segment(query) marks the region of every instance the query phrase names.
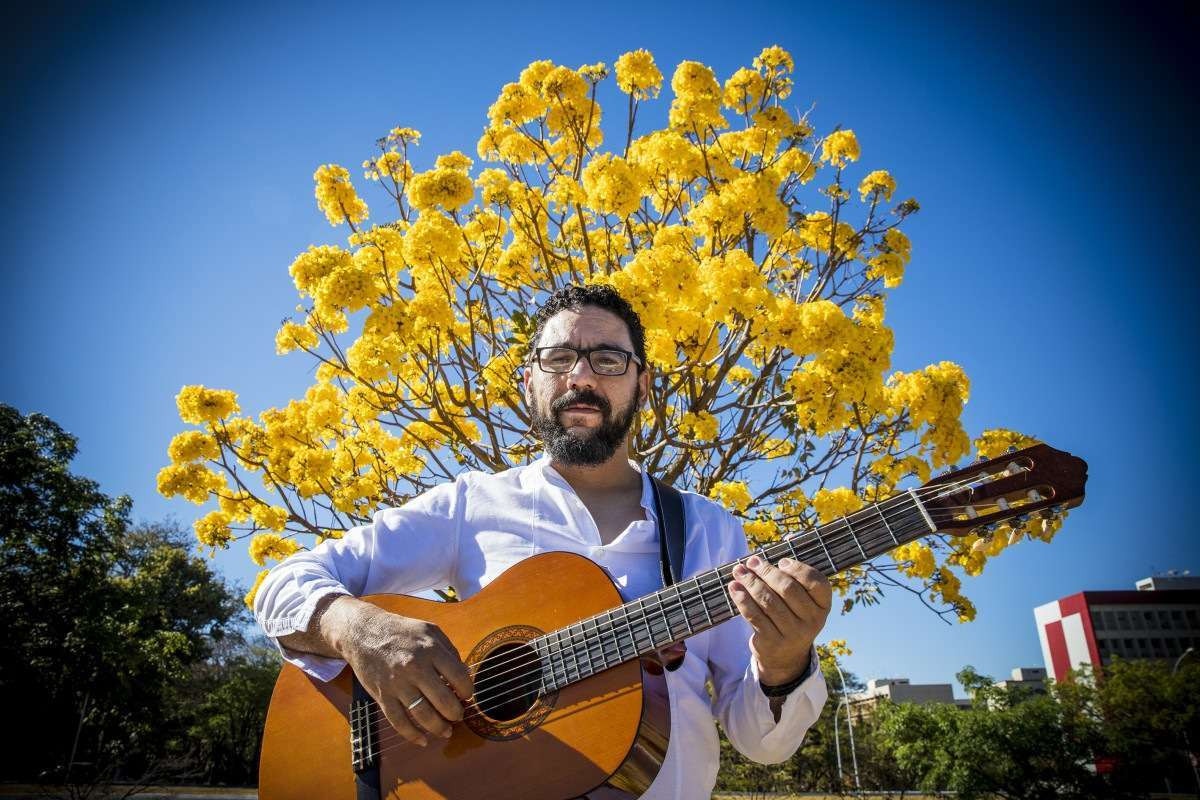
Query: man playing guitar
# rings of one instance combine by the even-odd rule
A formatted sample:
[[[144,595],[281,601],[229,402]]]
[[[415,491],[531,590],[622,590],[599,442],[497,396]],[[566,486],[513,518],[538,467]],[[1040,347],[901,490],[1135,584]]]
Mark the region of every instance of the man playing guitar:
[[[570,551],[588,557],[608,572],[625,602],[662,588],[655,506],[649,478],[630,458],[629,433],[650,386],[641,321],[628,303],[607,286],[569,286],[553,294],[539,311],[522,382],[534,430],[546,450],[541,460],[492,475],[472,471],[422,494],[402,506],[377,512],[373,522],[290,558],[271,571],[256,595],[255,616],[267,634],[277,640],[286,660],[319,681],[332,680],[348,664],[399,736],[426,748],[450,737],[474,691],[471,673],[451,641],[431,622],[390,613],[357,597],[380,592],[410,594],[450,584],[466,599],[514,564],[541,552]],[[671,733],[664,763],[643,798],[709,798],[720,761],[715,719],[739,752],[760,763],[777,763],[791,757],[828,697],[813,646],[831,607],[831,586],[822,573],[791,558],[773,565],[753,556],[735,569],[728,589],[740,615],[689,640],[684,661],[666,676],[670,691]],[[735,516],[704,496],[683,492],[687,575],[743,558],[749,552],[742,526]]]

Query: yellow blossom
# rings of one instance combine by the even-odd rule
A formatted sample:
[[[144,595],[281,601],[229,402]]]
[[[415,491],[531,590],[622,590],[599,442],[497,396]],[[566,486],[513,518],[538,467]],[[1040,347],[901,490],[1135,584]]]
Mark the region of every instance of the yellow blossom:
[[[178,434],[173,438],[168,448],[168,454],[172,462],[179,464],[209,459],[216,460],[220,455],[220,446],[214,437],[201,431],[186,431]]]
[[[415,208],[424,212],[439,206],[448,211],[455,211],[468,203],[472,197],[474,188],[471,180],[464,170],[442,166],[431,171],[414,175],[409,183],[407,191],[409,200]]]
[[[741,481],[721,481],[714,484],[709,491],[709,496],[738,513],[744,513],[753,502],[753,498],[746,483]]]
[[[348,221],[352,224],[360,223],[367,218],[368,210],[366,203],[359,198],[350,181],[349,172],[343,167],[329,163],[318,168],[313,177],[316,184],[315,195],[319,206],[332,226]]]
[[[267,560],[273,560],[280,561],[300,550],[300,545],[290,538],[284,538],[274,533],[254,535],[249,547],[249,553],[254,563],[260,566],[264,566]]]
[[[847,161],[857,161],[860,156],[859,144],[853,130],[839,130],[831,133],[826,137],[822,144],[821,160],[839,167],[844,166]]]
[[[238,406],[236,394],[230,390],[209,389],[200,385],[183,386],[176,398],[177,407],[181,418],[185,423],[200,424],[219,421],[240,410]]]
[[[315,331],[305,326],[287,320],[278,331],[275,338],[276,353],[282,355],[297,349],[311,350],[316,348],[319,342],[319,338]]]
[[[269,506],[259,503],[252,508],[251,515],[255,523],[260,527],[276,531],[282,531],[285,527],[290,515],[286,509],[278,506]]]
[[[880,193],[885,201],[890,201],[896,187],[895,181],[886,170],[876,170],[865,176],[858,186],[861,200],[865,201],[871,194]]]
[[[230,518],[224,511],[216,510],[196,520],[193,525],[195,533],[199,542],[204,545],[214,549],[219,548],[227,548],[232,538],[232,532],[229,526]]]
[[[637,101],[658,97],[664,77],[657,67],[651,53],[643,49],[623,53],[615,62],[616,75],[618,86],[622,91],[633,96]]]
[[[863,501],[849,489],[844,487],[840,487],[832,489],[824,488],[817,491],[812,497],[811,502],[820,522],[824,524],[845,517],[862,507]]]

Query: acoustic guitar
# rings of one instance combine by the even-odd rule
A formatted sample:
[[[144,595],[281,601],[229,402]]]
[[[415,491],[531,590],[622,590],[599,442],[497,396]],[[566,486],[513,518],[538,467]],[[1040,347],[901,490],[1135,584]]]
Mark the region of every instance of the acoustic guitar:
[[[464,718],[446,741],[432,736],[426,749],[409,743],[392,729],[372,699],[357,687],[349,668],[331,682],[320,682],[285,663],[269,705],[261,751],[259,797],[265,800],[366,797],[378,786],[378,796],[402,800],[485,797],[500,800],[612,800],[640,796],[654,779],[666,753],[670,726],[669,705],[661,652],[738,614],[727,593],[734,562],[700,574],[626,604],[602,568],[574,553],[552,552],[533,556],[511,567],[475,596],[454,604],[398,595],[375,595],[362,598],[388,611],[433,622],[444,631],[472,672],[475,694],[464,705]],[[1082,502],[1088,466],[1079,458],[1041,444],[950,472],[811,531],[763,547],[755,553],[773,564],[787,555],[831,576],[930,533],[957,537],[976,530],[994,531],[1000,522],[1058,514]]]

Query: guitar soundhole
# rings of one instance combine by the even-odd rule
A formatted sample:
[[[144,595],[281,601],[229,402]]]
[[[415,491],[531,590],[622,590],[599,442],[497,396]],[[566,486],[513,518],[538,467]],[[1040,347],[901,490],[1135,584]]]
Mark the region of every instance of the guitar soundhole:
[[[514,720],[528,713],[538,701],[542,675],[540,660],[535,650],[526,643],[514,642],[499,646],[488,654],[475,672],[474,680],[476,705],[490,718],[502,722]]]

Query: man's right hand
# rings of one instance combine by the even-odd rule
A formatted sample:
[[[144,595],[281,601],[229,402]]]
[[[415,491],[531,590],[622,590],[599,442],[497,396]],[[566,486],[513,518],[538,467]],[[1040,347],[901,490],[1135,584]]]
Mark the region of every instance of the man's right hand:
[[[429,734],[449,739],[454,723],[462,720],[464,712],[463,701],[471,697],[474,690],[469,671],[451,642],[437,626],[428,622],[391,613],[347,595],[339,595],[318,611],[301,641],[293,641],[294,634],[280,640],[286,647],[320,653],[326,648],[310,648],[308,639],[314,633],[341,658],[348,662],[362,685],[377,702],[389,722],[403,738],[424,747]]]

